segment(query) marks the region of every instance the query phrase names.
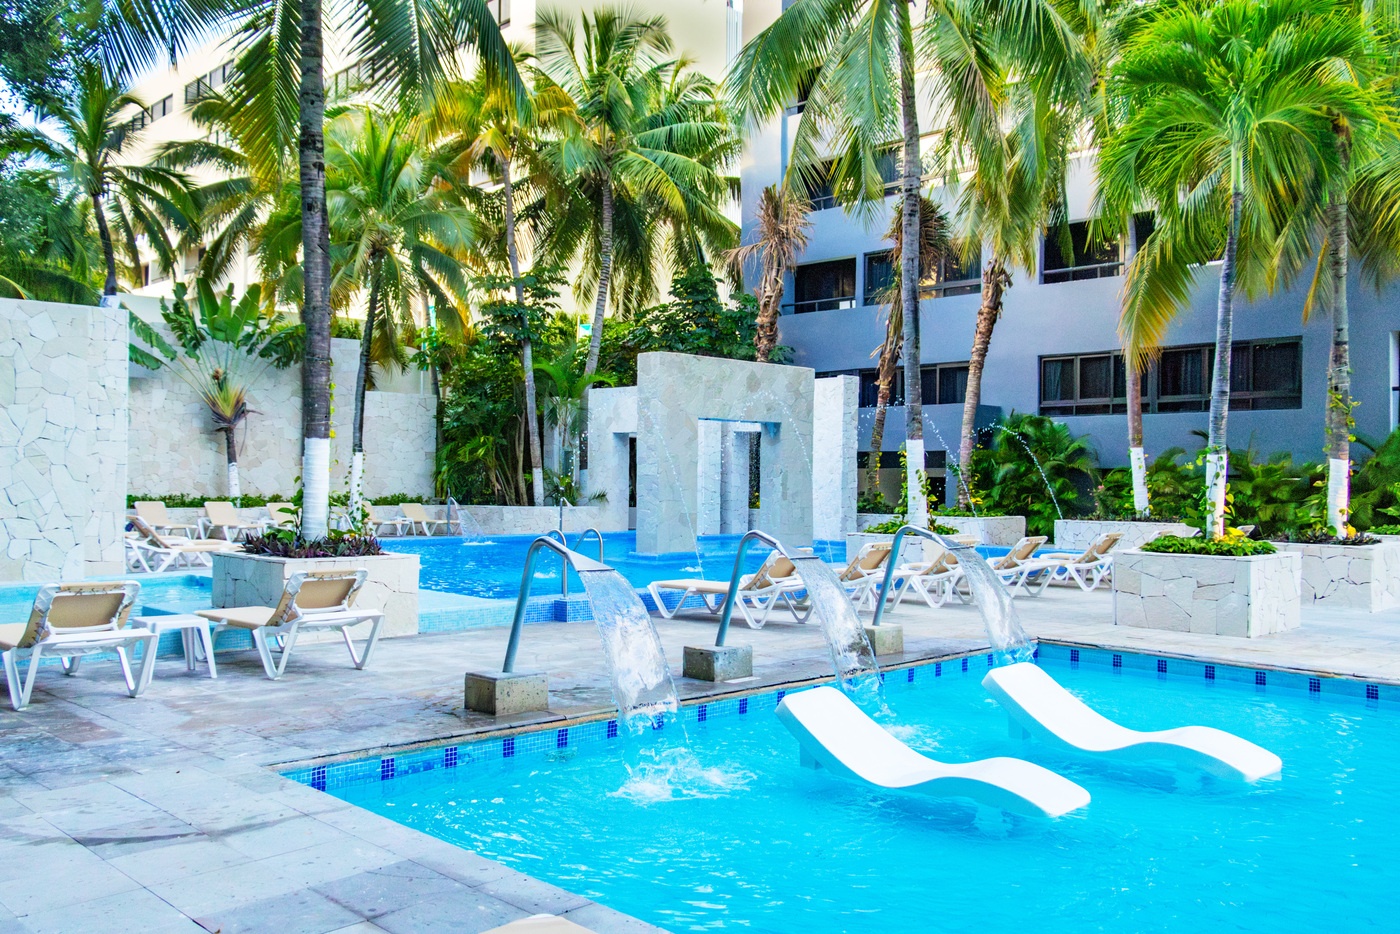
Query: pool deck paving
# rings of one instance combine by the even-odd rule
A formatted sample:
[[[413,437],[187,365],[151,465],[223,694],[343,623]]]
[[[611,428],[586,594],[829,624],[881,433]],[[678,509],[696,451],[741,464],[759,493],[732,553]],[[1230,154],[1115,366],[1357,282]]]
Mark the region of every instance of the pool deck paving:
[[[505,720],[466,712],[461,709],[464,672],[499,668],[507,636],[501,627],[383,640],[368,671],[355,671],[339,644],[300,645],[282,682],[267,681],[254,652],[221,653],[217,681],[174,660],[160,660],[154,685],[138,700],[126,697],[115,662],[88,663],[77,677],[42,671],[29,709],[0,712],[0,932],[279,932],[480,932],[541,913],[558,915],[596,933],[655,931],[648,924],[279,776],[276,766],[555,721],[602,716],[614,709],[593,625],[588,623],[532,623],[523,635],[517,668],[550,672],[551,712]],[[1302,629],[1254,640],[1113,626],[1111,593],[1057,589],[1016,603],[1026,629],[1037,639],[1400,683],[1400,609],[1374,613],[1304,608]],[[776,615],[767,628],[752,632],[736,621],[729,642],[754,646],[755,678],[721,685],[677,679],[682,698],[746,691],[831,676],[831,659],[817,626],[796,625]],[[986,650],[986,639],[976,609],[956,603],[936,610],[904,604],[884,617],[904,627],[905,655],[882,659],[889,666]],[[657,622],[673,671],[679,671],[682,646],[713,643],[715,623],[696,618]]]

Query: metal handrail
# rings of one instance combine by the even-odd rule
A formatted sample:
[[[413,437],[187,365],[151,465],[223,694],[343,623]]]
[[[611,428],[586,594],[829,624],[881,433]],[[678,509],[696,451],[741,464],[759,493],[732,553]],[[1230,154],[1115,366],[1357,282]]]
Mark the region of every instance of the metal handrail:
[[[569,550],[567,539],[562,528],[548,530],[542,537],[548,538],[552,541],[556,536],[560,545],[565,551]],[[565,599],[569,597],[568,565],[566,559],[561,565],[561,596]]]
[[[898,562],[899,551],[905,534],[914,534],[940,544],[949,549],[956,548],[958,544],[926,528],[909,525],[904,525],[895,533],[889,556],[886,560],[886,572],[878,594],[877,603],[871,623],[872,627],[878,627],[881,623],[889,590]]]
[[[535,565],[540,548],[547,548],[558,554],[564,565],[565,578],[570,566],[579,571],[613,570],[609,566],[573,551],[559,544],[548,534],[536,538],[530,545],[526,556],[521,585],[502,671],[508,673],[513,671],[524,620],[525,609],[532,585]]]
[[[604,548],[604,541],[601,531],[595,527],[590,527],[582,532],[576,540],[572,550],[578,551],[585,540],[591,535],[597,538],[598,545],[598,560],[601,562],[605,561]]]
[[[752,541],[761,540],[775,549],[789,560],[793,560],[793,555],[788,552],[778,539],[759,530],[751,530],[742,537],[739,543],[729,587],[723,607],[722,615],[715,644],[716,648],[724,646],[737,596],[744,557]]]

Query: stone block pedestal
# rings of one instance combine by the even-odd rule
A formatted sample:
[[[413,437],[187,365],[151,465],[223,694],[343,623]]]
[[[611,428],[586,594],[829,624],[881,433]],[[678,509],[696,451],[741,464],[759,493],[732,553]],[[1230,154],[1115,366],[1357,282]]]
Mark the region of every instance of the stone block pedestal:
[[[1370,612],[1400,606],[1400,541],[1383,541],[1377,544],[1352,546],[1328,544],[1279,543],[1279,549],[1301,555],[1301,600],[1305,603],[1354,608]]]
[[[505,716],[548,710],[547,674],[542,672],[468,672],[465,676],[465,707],[469,710],[499,716]]]
[[[1117,553],[1137,548],[1165,534],[1189,537],[1198,530],[1184,523],[1171,522],[1076,520],[1057,519],[1054,524],[1054,544],[1058,550],[1071,551],[1084,551],[1099,535],[1114,532],[1123,536],[1114,547]]]
[[[1251,638],[1289,630],[1299,626],[1301,556],[1290,552],[1242,557],[1164,554],[1130,550],[1116,556],[1113,577],[1115,621],[1116,625]]]
[[[685,646],[683,652],[683,677],[711,682],[722,682],[751,677],[753,673],[753,646]]]
[[[1013,546],[1026,535],[1026,521],[1024,516],[962,517],[931,514],[930,522],[953,528],[961,534],[978,536],[981,544],[996,546]]]
[[[864,627],[865,634],[874,650],[876,656],[900,655],[904,653],[904,643],[902,625],[885,623],[877,627],[871,626]]]

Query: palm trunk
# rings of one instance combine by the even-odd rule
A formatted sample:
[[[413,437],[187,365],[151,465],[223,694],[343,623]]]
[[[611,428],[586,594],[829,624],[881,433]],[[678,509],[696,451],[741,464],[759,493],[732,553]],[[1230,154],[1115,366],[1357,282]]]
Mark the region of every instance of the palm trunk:
[[[872,495],[881,494],[879,478],[880,458],[883,446],[883,437],[888,407],[892,394],[892,388],[899,355],[899,343],[894,332],[895,322],[891,319],[887,324],[886,340],[881,349],[877,370],[877,397],[870,441],[870,462],[867,469],[867,486]]]
[[[781,270],[775,270],[776,274],[762,283],[759,290],[759,312],[755,324],[755,362],[767,363],[777,343],[778,327],[783,281],[783,274]]]
[[[1138,516],[1147,516],[1150,512],[1149,494],[1146,482],[1146,467],[1143,440],[1141,389],[1140,375],[1135,361],[1130,355],[1125,358],[1128,435],[1134,511]]]
[[[324,136],[323,28],[321,0],[301,0],[299,123],[299,170],[303,240],[304,286],[302,321],[306,332],[302,374],[303,465],[302,534],[309,538],[323,537],[328,529],[330,480],[331,380],[329,235],[325,191]]]
[[[101,194],[93,193],[91,197],[95,221],[98,231],[106,271],[102,305],[107,306],[116,306],[115,297],[118,289],[114,246],[102,203]]]
[[[981,302],[977,316],[967,378],[957,469],[960,474],[958,497],[959,506],[964,509],[970,506],[970,475],[967,471],[975,443],[977,410],[980,404],[982,374],[994,328],[1001,314],[1004,292],[1011,282],[1001,257],[994,255],[983,271]]]
[[[229,498],[237,505],[241,497],[241,487],[237,457],[237,452],[234,425],[223,429],[226,437],[226,451],[228,494]]]
[[[1343,123],[1334,123],[1334,134],[1339,160],[1339,170],[1333,183],[1328,208],[1328,238],[1330,253],[1332,340],[1328,374],[1328,403],[1326,413],[1326,428],[1328,448],[1328,523],[1338,538],[1346,537],[1349,511],[1349,450],[1352,401],[1350,392],[1349,319],[1347,288],[1349,258],[1347,185],[1350,156],[1349,132]]]
[[[903,311],[903,353],[905,372],[906,445],[908,498],[906,505],[906,522],[925,527],[928,521],[928,506],[923,483],[925,466],[921,398],[919,311],[918,305],[919,295],[920,192],[922,177],[919,127],[916,106],[910,10],[907,4],[899,4],[901,109],[903,130],[902,172],[902,203],[901,300]]]
[[[610,179],[605,176],[602,187],[600,254],[600,272],[589,347],[584,376],[586,380],[597,372],[612,264],[613,218],[613,196]]]
[[[533,363],[533,350],[531,335],[527,331],[522,334],[522,363],[524,380],[526,427],[529,438],[528,446],[531,465],[532,491],[535,505],[544,505],[544,482],[541,438],[540,434]],[[520,275],[510,162],[508,158],[502,160],[502,171],[506,248],[515,290],[517,307],[523,311],[525,298]]]
[[[1225,529],[1225,503],[1228,471],[1228,453],[1226,432],[1229,402],[1233,317],[1233,294],[1235,279],[1235,266],[1243,199],[1243,156],[1237,148],[1231,152],[1231,193],[1229,226],[1223,259],[1218,299],[1217,332],[1213,370],[1206,466],[1206,489],[1208,505],[1208,519],[1205,530],[1208,537],[1222,537]]]
[[[361,514],[364,454],[364,424],[366,395],[371,365],[373,336],[380,300],[380,277],[377,257],[372,255],[370,259],[371,288],[366,318],[362,333],[359,363],[357,368],[352,436],[352,465],[349,498],[349,507],[352,520],[357,520]]]

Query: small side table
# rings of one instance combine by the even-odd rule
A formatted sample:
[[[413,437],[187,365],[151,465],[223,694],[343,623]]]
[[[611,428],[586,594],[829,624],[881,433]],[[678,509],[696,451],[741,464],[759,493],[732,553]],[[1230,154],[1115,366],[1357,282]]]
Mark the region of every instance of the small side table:
[[[203,649],[210,679],[218,678],[211,634],[211,620],[192,614],[177,614],[172,615],[152,615],[132,617],[132,624],[160,633],[179,629],[186,663],[188,671],[196,671],[198,649]],[[153,673],[153,664],[148,670]]]

